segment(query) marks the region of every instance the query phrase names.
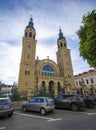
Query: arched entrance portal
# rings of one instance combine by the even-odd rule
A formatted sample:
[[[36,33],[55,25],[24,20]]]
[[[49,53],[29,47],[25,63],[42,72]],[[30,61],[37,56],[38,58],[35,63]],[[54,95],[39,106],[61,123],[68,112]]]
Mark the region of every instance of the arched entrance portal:
[[[49,83],[49,92],[52,98],[53,96],[54,98],[54,83],[55,82],[51,81]]]
[[[42,81],[40,91],[40,95],[42,95],[42,96],[46,94],[46,90],[45,81]]]
[[[62,91],[61,86],[59,81],[57,85],[58,91],[58,95],[61,94]]]
[[[45,81],[42,81],[42,88],[45,93],[46,91]]]

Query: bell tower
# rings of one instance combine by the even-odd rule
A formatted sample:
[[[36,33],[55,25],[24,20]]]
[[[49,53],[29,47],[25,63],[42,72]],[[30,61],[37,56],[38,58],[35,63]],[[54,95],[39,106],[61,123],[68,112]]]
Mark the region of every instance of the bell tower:
[[[69,88],[70,90],[75,87],[75,84],[73,74],[73,70],[72,66],[70,53],[70,49],[67,48],[67,43],[66,39],[63,35],[61,28],[59,31],[59,37],[57,41],[57,45],[58,49],[57,52],[57,63],[59,67],[61,76],[64,78],[64,85],[65,83],[68,87],[69,86],[68,90]]]
[[[30,18],[30,20],[28,24],[25,29],[24,35],[22,41],[22,53],[21,58],[20,69],[19,73],[18,86],[19,91],[27,91],[28,87],[29,88],[33,89],[35,84],[35,59],[36,47],[36,43],[37,41],[35,40],[36,34],[35,28],[34,27],[32,18]]]

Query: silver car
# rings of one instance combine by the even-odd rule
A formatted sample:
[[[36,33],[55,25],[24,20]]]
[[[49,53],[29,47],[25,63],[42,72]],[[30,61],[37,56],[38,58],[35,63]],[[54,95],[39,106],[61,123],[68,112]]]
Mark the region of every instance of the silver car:
[[[46,97],[34,97],[31,99],[27,102],[26,102],[22,105],[22,109],[24,112],[28,110],[33,111],[37,111],[41,113],[43,115],[44,115],[49,111],[54,111],[55,108],[54,101],[53,99]]]

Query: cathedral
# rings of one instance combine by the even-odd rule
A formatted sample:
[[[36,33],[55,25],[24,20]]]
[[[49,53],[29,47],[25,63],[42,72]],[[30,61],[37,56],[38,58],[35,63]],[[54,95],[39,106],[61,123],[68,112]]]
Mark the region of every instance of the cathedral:
[[[22,52],[20,66],[18,82],[18,91],[23,93],[25,92],[29,100],[32,96],[36,95],[41,94],[41,95],[48,94],[53,97],[55,97],[60,94],[63,93],[74,93],[75,91],[75,84],[74,80],[72,64],[70,52],[70,49],[67,48],[67,42],[65,37],[64,37],[61,29],[59,29],[59,35],[57,41],[57,49],[56,51],[57,63],[56,63],[47,57],[47,59],[40,60],[39,58],[35,59],[36,55],[36,47],[37,43],[36,36],[36,30],[35,30],[32,18],[30,18],[29,22],[25,29],[24,34],[22,41]]]

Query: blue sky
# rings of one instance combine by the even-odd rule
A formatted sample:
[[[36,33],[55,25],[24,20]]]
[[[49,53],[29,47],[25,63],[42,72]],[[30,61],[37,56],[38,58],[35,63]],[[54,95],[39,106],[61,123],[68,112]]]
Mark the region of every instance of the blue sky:
[[[57,42],[59,30],[60,26],[61,28],[63,33],[66,38],[68,46],[68,47],[71,51],[71,55],[74,73],[75,74],[77,74],[88,70],[91,69],[87,63],[87,62],[82,59],[83,58],[79,56],[79,40],[77,34],[76,36],[76,32],[79,28],[81,24],[82,20],[82,16],[88,12],[93,10],[96,6],[96,0],[0,0],[0,80],[2,83],[13,84],[14,80],[17,84],[18,80],[19,70],[21,56],[22,46],[22,38],[24,34],[25,27],[26,27],[29,21],[31,15],[33,16],[34,26],[36,30],[37,48],[36,53],[36,57],[39,56],[39,59],[46,59],[48,55],[50,59],[55,61],[56,63],[57,61],[56,57],[57,47]]]

